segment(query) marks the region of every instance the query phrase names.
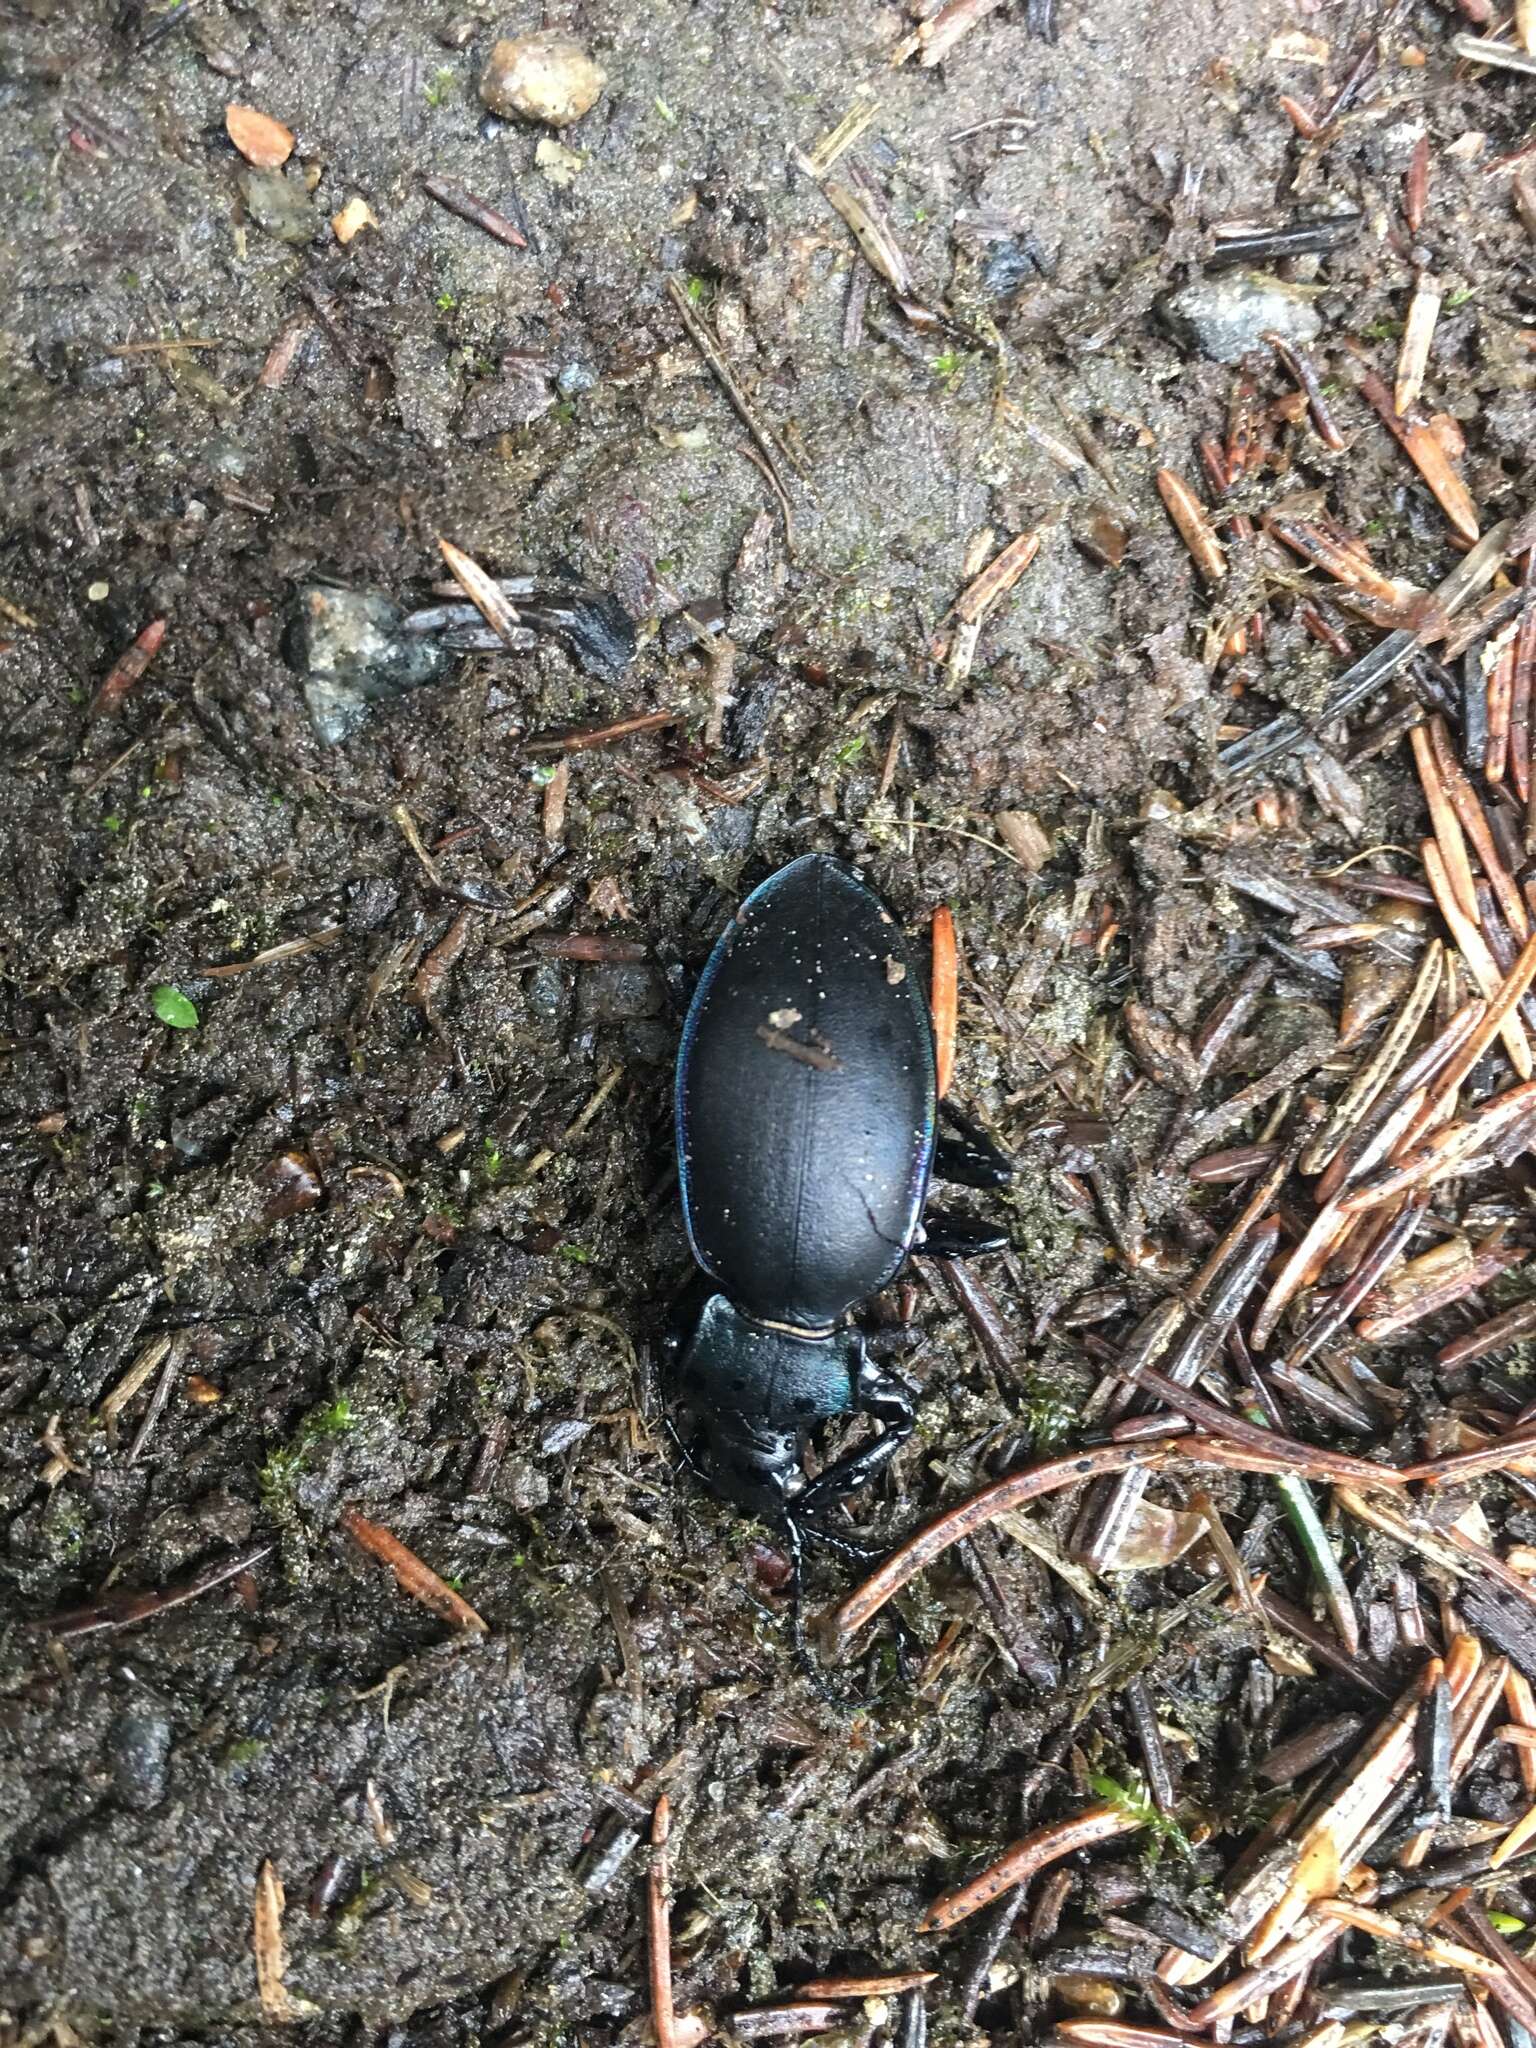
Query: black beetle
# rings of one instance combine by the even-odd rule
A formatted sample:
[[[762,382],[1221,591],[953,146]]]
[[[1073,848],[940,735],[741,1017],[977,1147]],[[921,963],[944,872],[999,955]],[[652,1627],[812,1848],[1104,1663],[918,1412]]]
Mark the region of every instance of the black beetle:
[[[888,1463],[916,1423],[912,1389],[869,1358],[849,1312],[892,1279],[914,1250],[956,1258],[1003,1247],[1007,1233],[923,1209],[931,1176],[993,1188],[1012,1179],[1012,1167],[989,1142],[946,1106],[955,1134],[940,1136],[933,1028],[926,995],[894,916],[851,867],[823,854],[807,854],[777,871],[747,897],[708,960],[686,1018],[677,1069],[675,1112],[679,1179],[687,1232],[701,1275],[675,1308],[666,1343],[670,1397],[699,1433],[698,1469],[715,1492],[783,1528],[796,1566],[806,1537],[850,1549],[813,1519],[863,1485]],[[800,1460],[805,1434],[831,1417],[859,1413],[874,1415],[885,1430],[805,1484]]]

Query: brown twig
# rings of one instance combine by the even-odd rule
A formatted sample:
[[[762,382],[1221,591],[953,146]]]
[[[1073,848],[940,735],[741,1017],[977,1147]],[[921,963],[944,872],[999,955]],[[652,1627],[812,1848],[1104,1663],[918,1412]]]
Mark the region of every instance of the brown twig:
[[[437,203],[458,217],[479,228],[504,245],[517,249],[527,249],[527,238],[512,222],[471,194],[454,180],[435,175],[422,178],[423,190]]]

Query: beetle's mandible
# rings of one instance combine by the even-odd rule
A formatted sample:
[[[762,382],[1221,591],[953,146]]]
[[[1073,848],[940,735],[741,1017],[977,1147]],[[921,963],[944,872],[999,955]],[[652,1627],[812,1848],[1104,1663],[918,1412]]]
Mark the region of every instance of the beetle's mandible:
[[[957,1258],[1004,1247],[1007,1233],[924,1209],[931,1177],[994,1188],[1012,1179],[1010,1163],[965,1120],[939,1101],[928,998],[894,915],[849,865],[822,854],[807,854],[777,871],[747,897],[708,960],[687,1015],[677,1067],[675,1114],[679,1178],[688,1238],[701,1273],[674,1312],[666,1343],[670,1397],[696,1433],[696,1461],[713,1490],[785,1531],[796,1563],[805,1538],[837,1543],[816,1518],[867,1482],[893,1458],[916,1421],[911,1388],[870,1359],[849,1314],[894,1277],[912,1251]],[[806,1484],[800,1458],[806,1434],[830,1418],[861,1412],[879,1419],[884,1431]]]

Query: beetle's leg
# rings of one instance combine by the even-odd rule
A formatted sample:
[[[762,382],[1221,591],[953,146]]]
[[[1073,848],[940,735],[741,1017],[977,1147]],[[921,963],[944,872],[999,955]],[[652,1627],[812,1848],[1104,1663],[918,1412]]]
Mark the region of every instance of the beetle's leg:
[[[939,1136],[933,1168],[934,1177],[941,1180],[979,1188],[992,1188],[1010,1185],[1014,1176],[1013,1164],[978,1126],[950,1103],[941,1104],[941,1115],[950,1128]]]
[[[803,1518],[811,1517],[846,1499],[868,1483],[890,1462],[916,1425],[916,1406],[912,1390],[905,1383],[875,1363],[865,1354],[861,1341],[852,1377],[852,1410],[872,1415],[884,1425],[882,1436],[840,1457],[794,1499],[794,1514]]]
[[[861,1564],[870,1564],[883,1553],[878,1549],[859,1544],[838,1533],[810,1523],[802,1528],[801,1537],[806,1546],[818,1544],[844,1559]]]
[[[1007,1230],[934,1209],[925,1213],[922,1224],[922,1236],[913,1248],[919,1255],[962,1259],[1005,1249],[1012,1240]]]

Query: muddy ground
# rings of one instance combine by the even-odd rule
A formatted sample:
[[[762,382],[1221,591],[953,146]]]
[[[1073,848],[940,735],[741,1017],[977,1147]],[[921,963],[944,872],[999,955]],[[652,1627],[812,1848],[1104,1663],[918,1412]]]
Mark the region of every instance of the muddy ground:
[[[960,2028],[957,1949],[910,1931],[932,1893],[1128,1736],[1102,1668],[1132,1651],[1193,1743],[1184,1797],[1238,1811],[1244,1757],[1298,1711],[1295,1688],[1257,1698],[1248,1625],[1179,1606],[1198,1576],[1130,1575],[1075,1596],[1018,1546],[992,1547],[990,1605],[964,1570],[936,1574],[824,1700],[793,1661],[772,1541],[699,1493],[676,1463],[649,1379],[661,1309],[688,1269],[669,1166],[668,1088],[680,993],[743,889],[807,847],[855,856],[913,921],[952,903],[966,952],[958,1096],[1019,1158],[1011,1255],[986,1274],[1014,1341],[989,1359],[931,1271],[872,1317],[924,1393],[920,1432],[855,1516],[872,1544],[1063,1433],[1100,1371],[1052,1312],[1098,1286],[1129,1316],[1210,1242],[1210,1221],[1144,1167],[1171,1098],[1138,1079],[1114,1018],[1132,989],[1190,1028],[1253,951],[1247,915],[1208,867],[1233,823],[1208,801],[1222,720],[1316,699],[1341,664],[1280,608],[1262,651],[1214,675],[1203,594],[1150,481],[1222,424],[1233,372],[1174,341],[1153,302],[1203,269],[1214,222],[1355,210],[1362,224],[1334,255],[1296,262],[1329,334],[1395,334],[1411,272],[1398,223],[1403,172],[1426,127],[1436,148],[1429,256],[1448,284],[1431,395],[1468,433],[1467,475],[1490,519],[1530,500],[1529,244],[1480,162],[1521,139],[1522,80],[1457,75],[1450,10],[1409,6],[1351,123],[1309,152],[1277,103],[1339,86],[1375,8],[1062,0],[1052,41],[1039,8],[1001,6],[934,68],[886,63],[909,24],[891,7],[598,0],[545,10],[601,60],[608,90],[551,161],[547,129],[485,123],[476,87],[492,38],[539,22],[474,6],[302,0],[15,0],[0,10],[0,680],[5,756],[0,954],[0,2023],[21,2038],[256,2038],[251,1902],[266,1860],[287,1886],[288,1983],[306,2041],[636,2040],[646,2011],[638,1825],[665,1784],[676,1814],[678,2005],[726,2010],[831,1967],[937,1964],[933,2025]],[[425,603],[443,535],[498,574],[575,575],[619,598],[640,638],[621,680],[585,676],[562,649],[472,659],[324,746],[281,646],[298,586],[320,575]],[[1432,583],[1454,560],[1427,494],[1349,396],[1349,453],[1301,449],[1296,474],[1397,573]],[[813,147],[869,87],[880,109],[855,148],[944,330],[909,325],[792,152]],[[968,678],[932,661],[929,642],[977,561],[1043,523],[1040,557],[983,631]],[[384,1523],[473,1601],[489,1633],[458,1642],[340,1532],[345,1503]],[[793,548],[743,428],[665,294],[683,280],[760,413],[790,444]],[[255,219],[223,113],[237,99],[294,129],[289,243]],[[37,1623],[101,1594],[165,1588],[270,1544],[217,1591],[136,1626],[50,1641]],[[674,706],[681,724],[572,756],[562,821],[532,737]],[[738,650],[724,746],[705,748],[712,678],[675,616],[718,604]],[[1399,762],[1362,767],[1365,846],[1418,831]],[[507,249],[426,197],[424,175],[451,177],[531,230]],[[1103,1881],[1131,1913],[1210,1875],[1125,1856]],[[112,661],[158,617],[164,650],[111,716],[87,715]],[[1049,1991],[1029,1970],[981,2004],[992,2031],[1041,2026]],[[1077,1113],[1110,1123],[1087,1178],[1060,1133],[1062,1063]],[[570,932],[639,943],[646,959],[579,964],[538,947]],[[1027,809],[1050,840],[1043,865],[1018,864],[990,820]],[[972,1650],[924,1684],[921,1658],[959,1616]],[[1319,867],[1354,847],[1301,788]],[[378,222],[343,249],[327,223],[357,193]],[[292,321],[303,330],[281,385],[256,380]],[[1319,992],[1300,975],[1276,990],[1280,1029]],[[1284,30],[1325,41],[1322,68],[1271,48]],[[137,1361],[150,1369],[115,1416],[102,1406]],[[853,1569],[818,1564],[818,1600]]]

